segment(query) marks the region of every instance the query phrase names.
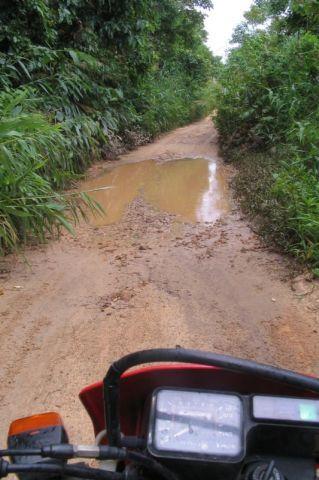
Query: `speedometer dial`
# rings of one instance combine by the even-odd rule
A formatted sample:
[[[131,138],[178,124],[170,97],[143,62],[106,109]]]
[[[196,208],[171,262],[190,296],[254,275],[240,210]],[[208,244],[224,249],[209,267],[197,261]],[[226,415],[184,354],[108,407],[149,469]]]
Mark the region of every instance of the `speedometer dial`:
[[[156,392],[153,401],[152,423],[149,434],[149,447],[152,454],[163,455],[174,457],[175,455],[189,457],[195,456],[212,457],[238,457],[243,449],[242,430],[243,407],[240,398],[235,395],[223,394],[210,392],[185,390],[161,389]]]

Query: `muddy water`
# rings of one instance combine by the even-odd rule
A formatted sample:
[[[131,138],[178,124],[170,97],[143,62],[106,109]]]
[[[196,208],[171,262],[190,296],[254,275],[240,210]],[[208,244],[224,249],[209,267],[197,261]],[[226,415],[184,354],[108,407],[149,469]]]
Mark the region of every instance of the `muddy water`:
[[[161,163],[151,160],[121,165],[116,167],[110,171],[84,185],[84,189],[93,189],[108,185],[113,188],[90,193],[92,197],[102,205],[105,211],[105,216],[94,217],[91,222],[97,225],[101,225],[113,223],[120,220],[126,208],[136,197],[141,196],[154,207],[160,210],[177,215],[182,220],[194,222],[198,221],[207,222],[214,221],[229,210],[229,205],[226,176],[222,169],[216,161],[199,158],[187,158]]]

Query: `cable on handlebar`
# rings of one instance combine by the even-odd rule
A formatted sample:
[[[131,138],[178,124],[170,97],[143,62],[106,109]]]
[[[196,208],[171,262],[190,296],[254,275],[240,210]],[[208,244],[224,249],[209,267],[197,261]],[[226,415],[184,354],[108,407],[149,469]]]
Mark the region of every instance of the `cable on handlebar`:
[[[178,480],[178,478],[173,472],[163,465],[152,458],[145,455],[141,453],[127,450],[126,458],[131,461],[141,465],[150,471],[154,473],[167,480]]]
[[[142,364],[156,362],[172,362],[189,363],[220,367],[226,370],[242,373],[248,373],[292,386],[299,389],[305,389],[319,394],[319,380],[314,378],[305,376],[291,371],[229,356],[180,348],[177,349],[160,349],[146,350],[130,354],[113,363],[109,369],[104,379],[103,384],[105,417],[108,441],[109,445],[121,447],[122,443],[122,438],[120,424],[120,391],[120,380],[123,373],[127,370],[131,368]]]
[[[50,473],[63,475],[67,475],[79,478],[94,480],[139,480],[135,472],[130,472],[128,477],[127,473],[110,472],[105,470],[93,468],[87,466],[63,465],[45,463],[29,464],[11,464],[1,459],[0,460],[0,479],[12,473]]]
[[[8,457],[19,456],[37,456],[35,455],[41,456],[42,450],[41,448],[33,448],[25,449],[22,448],[18,449],[6,449],[0,450],[0,458],[8,456]]]
[[[136,452],[122,448],[106,446],[89,446],[81,447],[69,444],[60,444],[54,445],[45,446],[40,449],[14,449],[0,450],[0,457],[7,456],[40,456],[44,458],[58,459],[85,458],[94,458],[102,460],[110,459],[126,461],[141,465],[152,473],[160,477],[165,480],[177,480],[176,475],[169,470],[169,469],[152,458],[142,453]],[[13,467],[18,466],[14,464]]]

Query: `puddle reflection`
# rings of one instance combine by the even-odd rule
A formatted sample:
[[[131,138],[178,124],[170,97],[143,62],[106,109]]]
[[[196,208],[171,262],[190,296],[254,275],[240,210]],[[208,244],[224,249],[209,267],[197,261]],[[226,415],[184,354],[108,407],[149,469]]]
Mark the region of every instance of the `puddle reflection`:
[[[135,163],[120,165],[84,185],[84,189],[92,189],[107,185],[115,188],[99,191],[89,194],[102,205],[106,213],[104,217],[94,217],[91,222],[97,225],[101,225],[113,223],[120,220],[127,206],[139,195],[145,198],[145,200],[153,206],[163,211],[178,215],[182,220],[210,222],[214,221],[229,210],[229,205],[227,180],[223,171],[216,162],[201,158],[181,159],[162,163],[158,163],[152,160]]]

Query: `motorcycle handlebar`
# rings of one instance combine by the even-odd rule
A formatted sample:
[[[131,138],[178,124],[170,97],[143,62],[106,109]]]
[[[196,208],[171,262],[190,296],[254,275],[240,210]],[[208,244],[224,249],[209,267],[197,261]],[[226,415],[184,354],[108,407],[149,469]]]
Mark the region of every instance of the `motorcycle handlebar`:
[[[86,479],[95,480],[141,480],[141,478],[137,476],[135,472],[126,472],[125,474],[116,472],[111,472],[104,470],[86,466],[66,465],[62,465],[46,463],[28,464],[12,464],[0,458],[0,479],[10,474],[26,473],[49,473]]]
[[[2,462],[0,468],[0,478],[7,476],[9,473],[34,472],[40,472],[42,467],[47,468],[56,468],[59,470],[46,470],[55,473],[59,473],[81,478],[89,478],[93,480],[97,480],[104,478],[107,480],[136,480],[136,476],[131,473],[129,478],[126,473],[119,476],[99,477],[99,470],[88,467],[78,467],[81,475],[73,474],[69,471],[74,465],[44,464],[11,464],[1,459],[1,457],[8,456],[40,456],[44,458],[67,460],[73,458],[94,458],[102,460],[109,459],[122,460],[131,462],[140,465],[160,478],[167,480],[177,480],[176,475],[163,465],[147,455],[122,448],[106,446],[92,446],[64,444],[44,446],[42,448],[26,449],[14,449],[0,450],[0,461]],[[90,476],[82,475],[83,469],[90,472]],[[33,468],[39,466],[40,470],[34,470]],[[64,472],[63,469],[69,469]]]

